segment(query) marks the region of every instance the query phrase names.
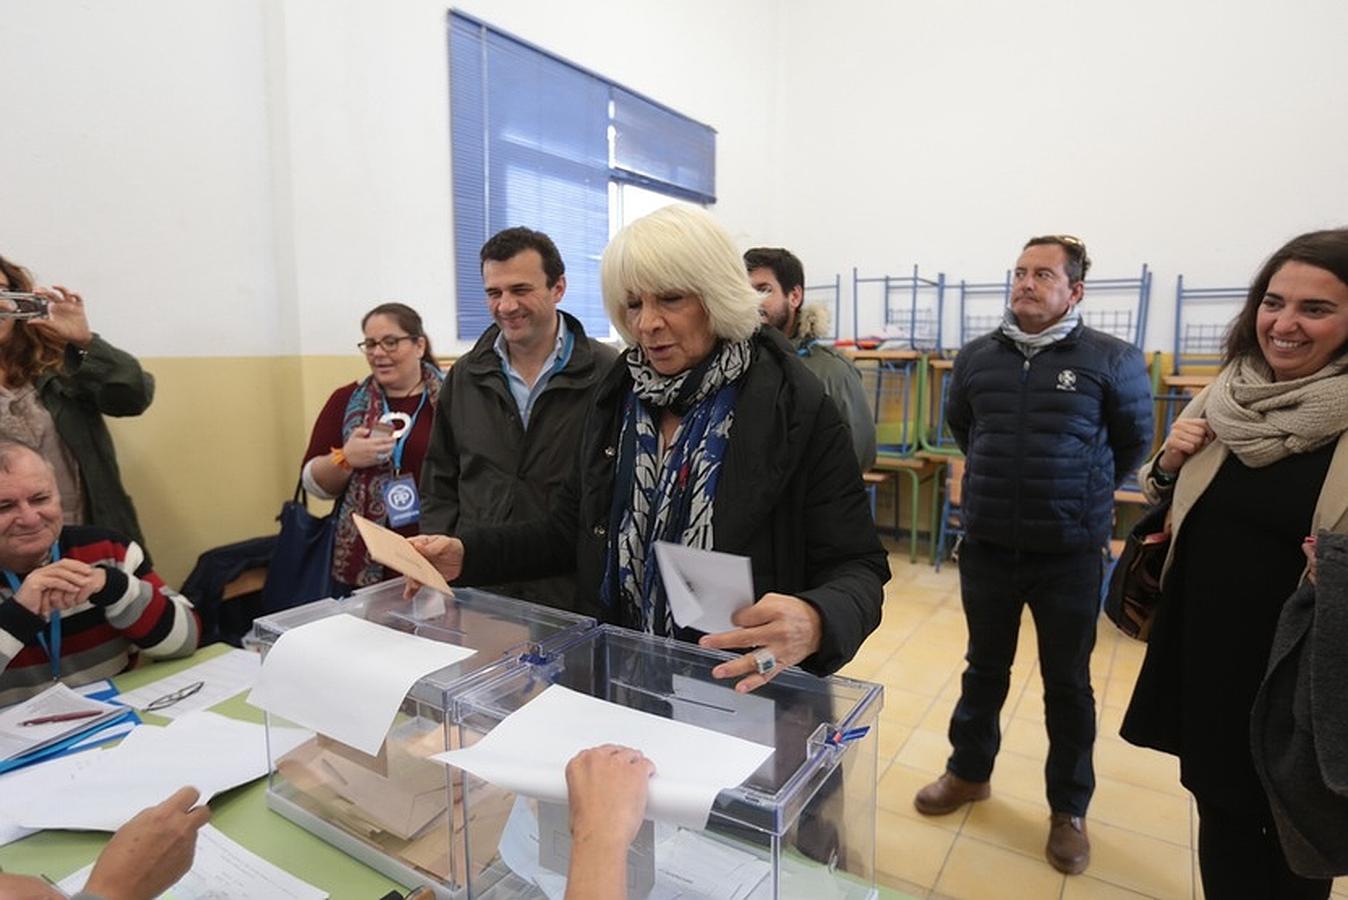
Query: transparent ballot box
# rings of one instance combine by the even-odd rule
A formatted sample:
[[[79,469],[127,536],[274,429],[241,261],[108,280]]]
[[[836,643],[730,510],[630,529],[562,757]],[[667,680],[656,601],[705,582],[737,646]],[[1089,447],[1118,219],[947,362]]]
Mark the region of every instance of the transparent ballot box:
[[[712,678],[711,669],[729,655],[606,625],[559,652],[503,672],[460,693],[456,701],[457,743],[467,748],[486,737],[504,719],[554,685],[647,713],[770,746],[774,753],[739,786],[717,793],[704,828],[646,821],[628,853],[628,891],[633,898],[805,898],[820,900],[875,897],[875,864],[877,721],[883,698],[882,687],[840,677],[818,678],[797,670],[786,670],[751,694],[735,693],[732,682]],[[468,895],[473,898],[561,898],[569,856],[568,812],[565,805],[518,795],[465,771],[455,770],[462,778],[462,805],[467,827]]]
[[[424,587],[411,602],[402,599],[402,578],[367,587],[344,599],[325,599],[257,619],[246,643],[266,654],[286,631],[330,616],[353,615],[388,628],[473,649],[473,656],[421,678],[410,689],[375,756],[319,733],[292,750],[276,756],[268,741],[271,766],[267,795],[268,807],[407,887],[430,885],[441,898],[460,897],[470,876],[463,847],[467,821],[460,788],[454,782],[460,773],[429,757],[458,746],[451,711],[456,695],[467,687],[560,651],[594,629],[594,619],[476,590],[456,588],[451,597]],[[295,727],[288,719],[267,712],[267,729]]]

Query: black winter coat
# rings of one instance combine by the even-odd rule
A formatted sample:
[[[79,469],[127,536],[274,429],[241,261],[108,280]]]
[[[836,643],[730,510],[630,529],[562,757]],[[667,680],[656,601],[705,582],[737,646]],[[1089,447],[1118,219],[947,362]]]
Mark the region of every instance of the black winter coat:
[[[423,503],[420,531],[425,534],[452,534],[476,526],[530,521],[546,516],[551,497],[563,488],[573,467],[593,392],[618,354],[614,348],[587,337],[582,324],[568,313],[562,313],[574,344],[568,364],[550,379],[534,404],[527,432],[493,346],[500,331],[495,324],[487,329],[471,351],[452,365],[440,392],[429,445],[419,477]],[[500,593],[567,609],[576,590],[570,577],[521,582],[511,578],[490,586]]]
[[[742,383],[713,511],[716,550],[750,557],[756,596],[772,591],[796,596],[812,604],[821,615],[823,633],[819,650],[800,664],[814,674],[831,674],[848,661],[880,621],[883,587],[890,575],[886,554],[879,542],[847,429],[835,405],[781,336],[769,328],[755,335],[755,357]],[[601,608],[599,598],[607,557],[613,548],[610,523],[617,445],[624,401],[633,384],[625,364],[614,365],[595,394],[573,476],[546,520],[524,525],[462,531],[465,554],[461,583],[471,584],[575,570],[577,574],[577,611],[623,625],[621,610]],[[696,640],[691,631],[679,636]]]
[[[72,344],[66,347],[63,366],[59,371],[44,374],[35,381],[41,403],[51,415],[57,432],[77,462],[84,494],[85,522],[132,538],[149,554],[132,500],[124,488],[112,440],[103,416],[127,417],[141,415],[151,404],[155,390],[154,377],[143,370],[137,359],[95,335],[84,353]]]
[[[1078,551],[1103,546],[1111,535],[1114,491],[1142,462],[1153,439],[1151,386],[1144,357],[1136,347],[1081,324],[1069,334],[1028,360],[1011,339],[999,331],[977,338],[960,351],[954,363],[946,416],[957,442],[966,455],[962,513],[968,538],[1028,552],[1054,553]]]

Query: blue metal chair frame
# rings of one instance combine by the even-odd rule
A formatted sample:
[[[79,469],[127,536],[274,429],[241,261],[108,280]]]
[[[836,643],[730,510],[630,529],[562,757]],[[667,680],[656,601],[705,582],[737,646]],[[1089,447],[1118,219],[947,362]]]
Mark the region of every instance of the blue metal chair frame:
[[[1131,343],[1143,350],[1148,315],[1153,274],[1144,262],[1138,278],[1086,279],[1085,284],[1088,303],[1081,307],[1083,321],[1089,326]],[[1092,309],[1093,299],[1100,294],[1113,295],[1122,294],[1126,296],[1135,293],[1135,306],[1111,309]]]
[[[803,286],[804,298],[803,302],[821,302],[831,308],[831,334],[819,336],[827,340],[834,340],[841,335],[840,319],[841,307],[841,274],[837,274],[832,282]]]
[[[1231,307],[1232,319],[1237,314],[1247,295],[1248,289],[1244,287],[1216,287],[1204,288],[1186,287],[1183,274],[1177,276],[1175,300],[1174,330],[1171,374],[1175,376],[1190,374],[1193,367],[1212,368],[1219,366],[1229,320],[1220,322],[1196,322],[1186,319],[1186,309],[1191,315],[1196,308],[1217,309],[1227,306]],[[1182,388],[1168,387],[1163,391],[1158,389],[1155,398],[1162,423],[1162,435],[1168,434],[1175,417],[1193,395]]]
[[[952,538],[957,541],[964,536],[961,508],[951,502],[949,481],[954,477],[954,466],[947,462],[944,471],[944,478],[942,484],[942,503],[941,516],[933,556],[933,567],[938,573],[946,556]]]
[[[910,276],[889,275],[861,277],[856,266],[852,271],[853,317],[853,339],[860,339],[860,289],[863,284],[882,284],[883,328],[886,332],[879,337],[887,342],[894,341],[910,350],[941,350],[943,338],[944,296],[946,284],[944,273],[938,273],[934,279],[921,276],[919,266],[914,265]],[[934,302],[927,305],[921,303],[922,298],[934,295]],[[894,333],[889,332],[890,327],[897,329]]]
[[[1244,287],[1186,288],[1182,274],[1177,277],[1174,327],[1173,374],[1182,374],[1186,365],[1203,366],[1217,366],[1228,323],[1217,324],[1185,322],[1184,313],[1185,306],[1225,304],[1235,300],[1233,316],[1239,312],[1240,305],[1246,298],[1249,289]]]
[[[998,327],[1002,319],[1002,309],[1009,304],[1011,291],[1011,271],[1007,270],[1003,282],[967,282],[963,280],[959,281],[959,318],[960,326],[958,346],[961,347],[974,337],[991,331]],[[971,302],[984,297],[996,297],[1000,301],[994,313],[988,314],[980,313],[976,315],[970,313]]]

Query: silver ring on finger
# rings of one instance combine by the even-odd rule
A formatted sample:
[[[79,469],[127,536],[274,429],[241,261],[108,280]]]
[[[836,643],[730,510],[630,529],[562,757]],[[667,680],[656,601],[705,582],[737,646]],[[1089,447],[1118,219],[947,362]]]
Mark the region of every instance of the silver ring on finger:
[[[752,656],[754,660],[757,673],[761,675],[765,675],[773,670],[777,664],[776,658],[772,651],[765,647],[759,647],[752,652]]]

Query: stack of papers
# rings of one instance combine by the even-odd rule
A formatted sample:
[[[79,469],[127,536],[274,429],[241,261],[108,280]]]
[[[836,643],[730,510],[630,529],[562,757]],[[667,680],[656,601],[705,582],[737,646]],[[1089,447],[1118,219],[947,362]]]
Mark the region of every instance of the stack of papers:
[[[135,713],[125,707],[89,698],[62,684],[55,684],[44,692],[0,712],[0,772],[20,767],[55,754],[93,733]]]
[[[198,788],[203,803],[216,794],[263,776],[268,772],[266,737],[262,726],[228,718],[202,710],[183,716],[167,727],[139,726],[116,748],[60,758],[19,772],[4,781],[5,805],[16,826],[36,828],[114,831],[140,811],[165,799],[186,784]],[[297,729],[272,728],[272,748],[278,758],[313,735]]]
[[[210,825],[205,825],[198,833],[195,854],[191,869],[160,900],[252,900],[265,897],[275,900],[323,900],[328,894],[297,878],[249,851]],[[62,880],[58,887],[69,895],[82,889],[92,871],[92,864]]]

